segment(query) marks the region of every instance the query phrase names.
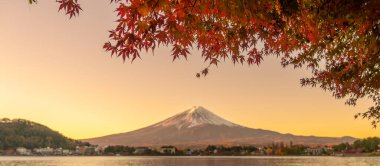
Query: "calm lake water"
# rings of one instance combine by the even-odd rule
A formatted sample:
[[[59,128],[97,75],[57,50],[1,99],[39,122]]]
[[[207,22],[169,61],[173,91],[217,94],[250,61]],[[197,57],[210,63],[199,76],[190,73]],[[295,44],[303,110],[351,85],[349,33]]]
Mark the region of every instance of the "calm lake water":
[[[369,165],[377,166],[380,165],[380,157],[125,157],[121,156],[119,157],[0,157],[0,166],[88,166],[161,166],[237,166],[265,165],[276,166],[291,166],[295,165],[297,166],[301,165],[322,166],[326,165],[329,166],[343,166],[350,165],[354,166]]]

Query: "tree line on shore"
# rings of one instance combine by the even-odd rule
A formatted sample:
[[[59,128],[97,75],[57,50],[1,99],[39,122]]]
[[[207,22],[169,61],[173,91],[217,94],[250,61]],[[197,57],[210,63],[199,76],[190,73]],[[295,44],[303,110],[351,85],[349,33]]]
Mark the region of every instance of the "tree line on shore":
[[[135,154],[136,150],[143,147],[132,147],[119,145],[113,146],[109,146],[104,149],[104,155],[175,155],[179,156],[184,155],[205,155],[209,156],[216,155],[230,156],[241,155],[308,155],[306,151],[305,151],[308,147],[304,145],[283,146],[282,147],[283,143],[274,143],[273,145],[258,147],[249,145],[247,146],[235,146],[209,145],[204,148],[196,148],[176,149],[176,153],[164,153],[159,150],[160,148],[155,149],[153,148],[147,148],[143,153]]]
[[[380,138],[376,137],[369,137],[364,139],[358,140],[352,143],[342,143],[337,145],[327,146],[310,146],[298,144],[293,145],[293,143],[286,144],[282,142],[275,142],[270,145],[262,146],[254,146],[250,145],[244,146],[231,146],[213,145],[209,145],[204,148],[198,148],[176,149],[176,153],[163,153],[158,149],[149,148],[145,148],[145,152],[137,154],[140,155],[225,155],[223,156],[234,155],[290,155],[294,156],[303,155],[327,155],[350,154],[361,154],[380,155]],[[104,149],[104,155],[136,155],[136,150],[144,147],[133,147],[118,145],[116,146],[109,146]]]
[[[339,152],[348,152],[367,153],[371,153],[379,151],[380,149],[379,144],[380,146],[380,138],[378,137],[369,137],[361,140],[357,140],[352,144],[347,143],[343,143],[333,146],[334,151]]]

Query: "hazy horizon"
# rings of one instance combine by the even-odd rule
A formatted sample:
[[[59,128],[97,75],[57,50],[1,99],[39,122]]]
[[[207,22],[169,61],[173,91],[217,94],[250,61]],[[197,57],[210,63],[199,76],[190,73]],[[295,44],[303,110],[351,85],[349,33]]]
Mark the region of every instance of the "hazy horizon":
[[[305,69],[282,68],[279,60],[274,56],[266,57],[261,65],[252,67],[237,65],[228,62],[220,64],[218,68],[211,68],[210,74],[205,78],[197,79],[194,75],[208,65],[201,59],[199,50],[194,50],[188,60],[183,59],[173,62],[170,53],[171,48],[162,47],[156,50],[154,54],[143,52],[142,60],[137,60],[131,64],[127,60],[124,64],[121,58],[112,57],[101,48],[108,38],[108,30],[113,28],[115,19],[114,6],[107,1],[81,1],[84,12],[71,20],[61,12],[57,12],[58,4],[53,1],[41,1],[36,5],[30,5],[25,1],[0,1],[0,112],[0,117],[28,119],[45,125],[69,137],[76,139],[88,138],[130,131],[156,123],[195,105],[199,105],[228,120],[250,128],[258,128],[299,135],[327,136],[331,137],[352,136],[358,138],[373,136],[380,136],[379,130],[372,128],[370,121],[353,118],[356,113],[366,111],[371,104],[370,100],[361,100],[356,107],[347,106],[344,99],[334,99],[331,93],[323,91],[319,88],[301,87],[298,80],[310,73]]]

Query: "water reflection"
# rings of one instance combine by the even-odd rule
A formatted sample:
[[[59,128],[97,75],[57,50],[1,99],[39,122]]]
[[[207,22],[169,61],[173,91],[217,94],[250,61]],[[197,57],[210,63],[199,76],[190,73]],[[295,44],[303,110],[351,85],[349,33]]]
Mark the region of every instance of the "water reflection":
[[[350,165],[355,166],[380,165],[380,157],[0,157],[0,166],[83,166],[87,165],[96,166],[110,166],[108,165],[117,166],[178,166],[176,165],[185,166],[250,166],[255,165],[286,166],[291,166],[310,165],[315,166],[326,165],[343,166]]]

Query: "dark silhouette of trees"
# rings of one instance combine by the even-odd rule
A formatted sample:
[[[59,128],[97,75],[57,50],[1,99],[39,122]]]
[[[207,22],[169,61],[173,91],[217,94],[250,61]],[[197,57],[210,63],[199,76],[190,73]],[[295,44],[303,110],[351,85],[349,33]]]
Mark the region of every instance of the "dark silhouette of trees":
[[[64,136],[57,132],[52,130],[47,127],[40,124],[25,120],[19,119],[10,120],[10,119],[5,118],[0,121],[0,149],[14,149],[18,147],[24,147],[29,149],[46,147],[57,148],[61,147],[67,149],[75,149],[76,146],[84,144],[84,143],[70,139]]]

